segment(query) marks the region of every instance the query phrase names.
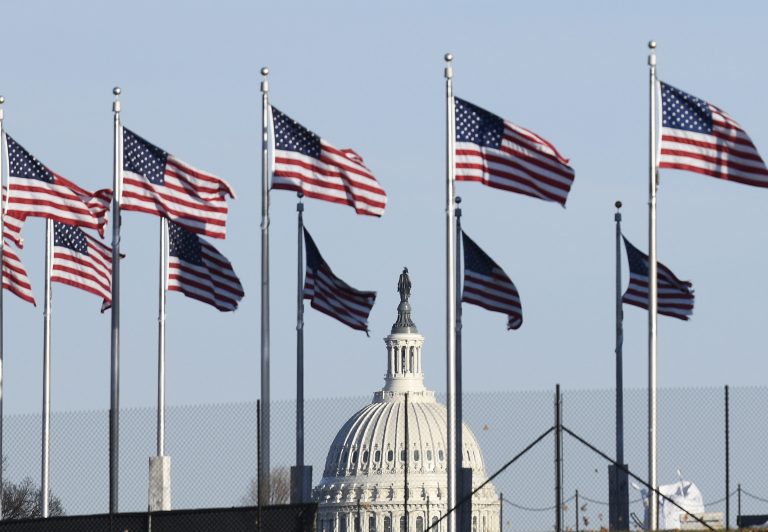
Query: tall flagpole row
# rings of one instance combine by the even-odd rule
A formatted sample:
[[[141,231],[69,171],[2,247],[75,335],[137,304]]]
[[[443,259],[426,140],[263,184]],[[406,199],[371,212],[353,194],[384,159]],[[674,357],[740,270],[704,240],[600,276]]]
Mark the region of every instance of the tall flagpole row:
[[[112,90],[115,97],[113,104],[114,125],[113,134],[113,177],[112,226],[113,233],[112,244],[112,296],[111,319],[111,370],[109,432],[109,511],[111,515],[118,511],[118,496],[119,484],[118,480],[119,452],[119,379],[120,339],[119,335],[120,319],[120,232],[121,219],[120,206],[122,188],[121,184],[122,152],[122,130],[120,120],[120,113],[121,109],[119,97],[121,90],[118,86]]]
[[[262,468],[259,480],[259,487],[265,502],[269,503],[268,498],[270,482],[270,337],[269,250],[269,90],[268,78],[269,69],[265,67],[260,70],[263,77],[261,84],[262,100],[262,211],[261,234],[261,419],[260,433],[261,437],[261,462]]]
[[[456,195],[455,200],[455,263],[454,275],[455,279],[455,313],[456,324],[455,335],[456,339],[455,350],[455,371],[456,419],[455,423],[456,429],[455,445],[456,465],[456,501],[462,500],[471,491],[471,487],[464,485],[467,480],[463,466],[463,407],[462,330],[461,275],[461,254],[462,236],[461,222],[462,210],[460,206],[462,199]],[[465,501],[455,512],[457,530],[467,526],[468,520],[466,514],[471,511],[471,501],[468,505]]]
[[[616,460],[619,465],[624,465],[624,434],[623,403],[623,320],[622,297],[621,268],[621,237],[622,239],[621,226],[622,216],[620,210],[622,203],[618,200],[615,204],[617,211],[615,214],[616,230],[615,242],[616,246],[616,335],[615,343],[616,369]]]
[[[657,221],[656,216],[658,181],[656,155],[656,138],[657,134],[656,113],[656,57],[655,53],[656,41],[650,41],[648,45],[651,51],[648,58],[649,70],[649,93],[650,109],[649,118],[650,136],[649,149],[649,261],[649,361],[648,388],[648,482],[652,488],[650,496],[650,527],[654,530],[658,528],[657,458],[657,335],[658,301],[657,234]]]
[[[4,281],[4,219],[7,207],[8,191],[4,200],[0,198],[0,520],[3,520],[3,507],[2,503],[3,497],[3,468],[2,466],[4,457],[3,440],[4,433],[3,428],[4,372],[4,317],[3,313],[4,299],[4,291],[2,284]],[[2,106],[5,102],[4,96],[0,96],[0,189],[4,183],[3,163],[5,160],[6,149],[3,129],[4,111]],[[6,163],[5,168],[7,174],[8,166]]]
[[[454,157],[455,134],[454,105],[452,81],[453,75],[452,65],[453,55],[447,52],[444,57],[446,64],[444,73],[446,81],[447,169],[446,190],[446,318],[447,333],[446,337],[447,377],[447,453],[448,457],[447,480],[447,505],[448,511],[447,532],[456,532],[456,514],[454,510],[457,502],[457,487],[456,438],[457,433],[456,418],[456,301],[454,189],[455,170]]]
[[[41,479],[40,501],[42,518],[47,518],[49,513],[49,498],[50,458],[50,401],[51,359],[51,319],[52,301],[51,278],[53,247],[53,219],[46,219],[45,254],[44,335],[43,372],[42,436]]]
[[[296,326],[297,336],[297,359],[296,426],[296,466],[301,469],[304,465],[304,331],[303,274],[303,214],[304,206],[302,202],[303,193],[299,191],[297,207],[298,226],[297,241],[297,322]]]

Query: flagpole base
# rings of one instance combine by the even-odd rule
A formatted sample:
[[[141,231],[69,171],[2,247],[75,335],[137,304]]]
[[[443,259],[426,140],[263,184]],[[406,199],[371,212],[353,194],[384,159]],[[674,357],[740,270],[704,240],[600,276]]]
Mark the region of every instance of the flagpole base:
[[[291,491],[290,502],[293,504],[298,504],[311,502],[312,467],[306,466],[292,466],[290,471]]]
[[[171,510],[171,456],[155,456],[149,458],[149,502],[148,506],[149,512],[164,511]]]

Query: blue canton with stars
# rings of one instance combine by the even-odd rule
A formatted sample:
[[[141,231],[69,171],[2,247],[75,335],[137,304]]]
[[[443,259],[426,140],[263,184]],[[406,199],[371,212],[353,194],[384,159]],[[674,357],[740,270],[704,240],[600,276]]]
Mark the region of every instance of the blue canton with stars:
[[[465,234],[462,233],[464,248],[464,253],[465,269],[479,273],[491,277],[494,269],[500,269],[497,264],[476,244]]]
[[[169,255],[176,257],[185,262],[201,266],[204,265],[202,257],[202,248],[200,240],[198,236],[186,230],[179,225],[170,220],[168,221],[169,229]]]
[[[123,130],[123,167],[125,171],[129,171],[141,175],[151,183],[157,185],[165,185],[164,175],[168,153],[150,143],[124,127]]]
[[[54,246],[65,247],[76,252],[84,255],[88,255],[88,246],[85,234],[79,227],[59,222],[54,222]]]
[[[712,113],[707,102],[664,83],[660,83],[662,100],[662,126],[666,127],[707,134],[711,133],[713,129]]]
[[[625,238],[624,239],[625,245],[627,253],[630,272],[643,276],[649,276],[649,264],[648,257],[636,248]]]
[[[481,146],[500,149],[504,130],[504,122],[502,118],[459,98],[455,98],[455,116],[456,138],[457,142],[470,142]]]
[[[9,162],[9,174],[14,177],[33,179],[51,183],[54,182],[54,174],[10,137],[6,134]]]
[[[316,159],[320,159],[321,153],[321,144],[320,137],[313,133],[297,122],[272,106],[272,111],[274,122],[274,127],[275,145],[276,149],[298,152],[302,154]]]

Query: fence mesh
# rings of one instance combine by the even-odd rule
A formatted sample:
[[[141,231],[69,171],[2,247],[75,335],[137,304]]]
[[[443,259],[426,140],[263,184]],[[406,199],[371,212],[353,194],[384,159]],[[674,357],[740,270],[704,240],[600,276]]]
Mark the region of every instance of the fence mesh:
[[[256,500],[257,452],[257,416],[255,403],[168,407],[166,418],[166,454],[171,457],[172,499],[174,511],[255,506]],[[660,389],[658,397],[658,483],[671,484],[682,478],[695,482],[703,495],[706,511],[726,513],[726,452],[725,389]],[[108,506],[108,412],[102,411],[53,413],[52,417],[50,486],[54,502],[51,511],[72,516],[107,513]],[[555,423],[554,389],[549,391],[464,394],[464,420],[474,432],[482,451],[487,475],[494,474]],[[730,525],[735,526],[737,514],[768,514],[768,462],[761,457],[768,435],[768,388],[729,388],[730,493]],[[553,432],[502,472],[492,482],[502,503],[503,530],[552,530],[555,525],[555,441]],[[608,529],[608,461],[566,433],[563,437],[563,529],[567,530]],[[13,415],[4,417],[4,520],[34,516],[39,511],[40,447],[40,415]],[[147,510],[149,458],[155,454],[156,411],[150,408],[122,410],[120,418],[119,512],[143,512]],[[615,454],[615,394],[613,390],[562,390],[563,425],[612,458]],[[371,396],[307,400],[305,404],[306,463],[313,467],[313,486],[320,482],[328,448],[345,421],[371,401]],[[287,503],[290,492],[289,470],[294,463],[295,402],[283,401],[271,404],[272,430],[271,459],[274,503]],[[647,478],[647,393],[643,390],[626,390],[624,396],[624,421],[625,461],[632,473]],[[630,510],[641,522],[645,513],[640,491],[630,487]],[[498,530],[498,523],[486,525],[488,531]],[[369,532],[365,519],[360,529]],[[346,531],[356,530],[351,520]]]

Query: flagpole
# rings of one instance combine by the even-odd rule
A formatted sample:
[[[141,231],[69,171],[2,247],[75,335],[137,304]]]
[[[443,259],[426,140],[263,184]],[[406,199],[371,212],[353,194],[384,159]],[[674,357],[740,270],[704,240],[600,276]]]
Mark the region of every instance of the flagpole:
[[[262,212],[261,235],[261,428],[261,456],[262,472],[259,479],[260,489],[266,497],[269,493],[270,477],[270,323],[269,272],[269,144],[269,88],[268,79],[269,69],[265,67],[260,70],[263,77],[261,84],[262,100]]]
[[[455,267],[455,239],[454,190],[455,168],[454,162],[455,144],[454,126],[454,105],[452,81],[452,54],[448,53],[444,57],[446,64],[444,74],[446,80],[447,160],[446,221],[446,270],[447,286],[446,290],[447,360],[447,453],[448,457],[447,480],[447,507],[448,511],[447,532],[456,532],[456,516],[454,512],[457,500],[457,468],[456,457],[457,429],[456,420],[457,408],[456,385],[456,290]]]
[[[624,465],[624,430],[623,407],[623,320],[622,297],[621,268],[621,226],[622,216],[620,210],[622,206],[621,200],[615,203],[617,211],[615,214],[616,230],[615,245],[616,243],[616,336],[615,343],[616,365],[616,462],[620,465]]]
[[[40,503],[42,517],[47,519],[49,512],[50,434],[50,389],[51,367],[51,275],[53,248],[53,219],[46,219],[45,256],[44,335],[43,384],[42,440],[41,479]]]
[[[455,285],[456,293],[455,306],[456,310],[455,353],[456,380],[455,384],[456,406],[456,443],[455,447],[456,461],[456,483],[457,501],[462,500],[469,491],[465,485],[466,477],[463,465],[463,397],[462,342],[461,269],[461,236],[462,232],[461,223],[462,210],[460,206],[462,199],[456,195],[455,202],[456,237],[455,246]],[[455,511],[458,529],[466,528],[468,521],[466,517],[466,509],[472,506],[465,503]]]
[[[6,188],[5,199],[0,196],[0,306],[0,520],[3,520],[3,507],[2,502],[4,493],[3,486],[3,469],[2,465],[4,456],[3,451],[3,409],[4,391],[3,384],[4,362],[3,354],[4,352],[4,316],[3,312],[4,302],[4,290],[2,285],[4,281],[4,219],[7,207],[7,200],[9,192]],[[0,95],[0,191],[2,190],[3,180],[3,163],[6,151],[3,129],[4,111],[2,106],[5,102],[5,97]]]
[[[116,87],[112,90],[114,95],[113,110],[114,127],[113,132],[113,177],[112,226],[113,233],[112,244],[112,296],[111,319],[111,370],[109,430],[109,511],[111,515],[118,512],[118,492],[119,488],[118,477],[119,455],[119,350],[120,302],[120,231],[121,219],[120,206],[122,189],[120,176],[122,167],[122,129],[120,121],[120,113],[121,109],[119,97],[121,92],[120,87]]]
[[[650,51],[648,59],[649,69],[649,97],[650,103],[649,124],[650,130],[649,179],[649,333],[648,418],[649,422],[648,441],[648,480],[651,487],[650,502],[650,525],[653,530],[658,528],[657,458],[657,320],[658,316],[657,255],[657,223],[656,216],[658,181],[656,155],[656,59],[655,51],[656,42],[651,40],[648,45]]]
[[[150,458],[149,465],[149,502],[148,506],[150,511],[165,511],[171,509],[171,495],[170,458],[164,454],[165,432],[166,334],[166,312],[168,273],[169,233],[168,218],[160,217],[160,228],[158,302],[158,354],[157,399],[156,456]]]

